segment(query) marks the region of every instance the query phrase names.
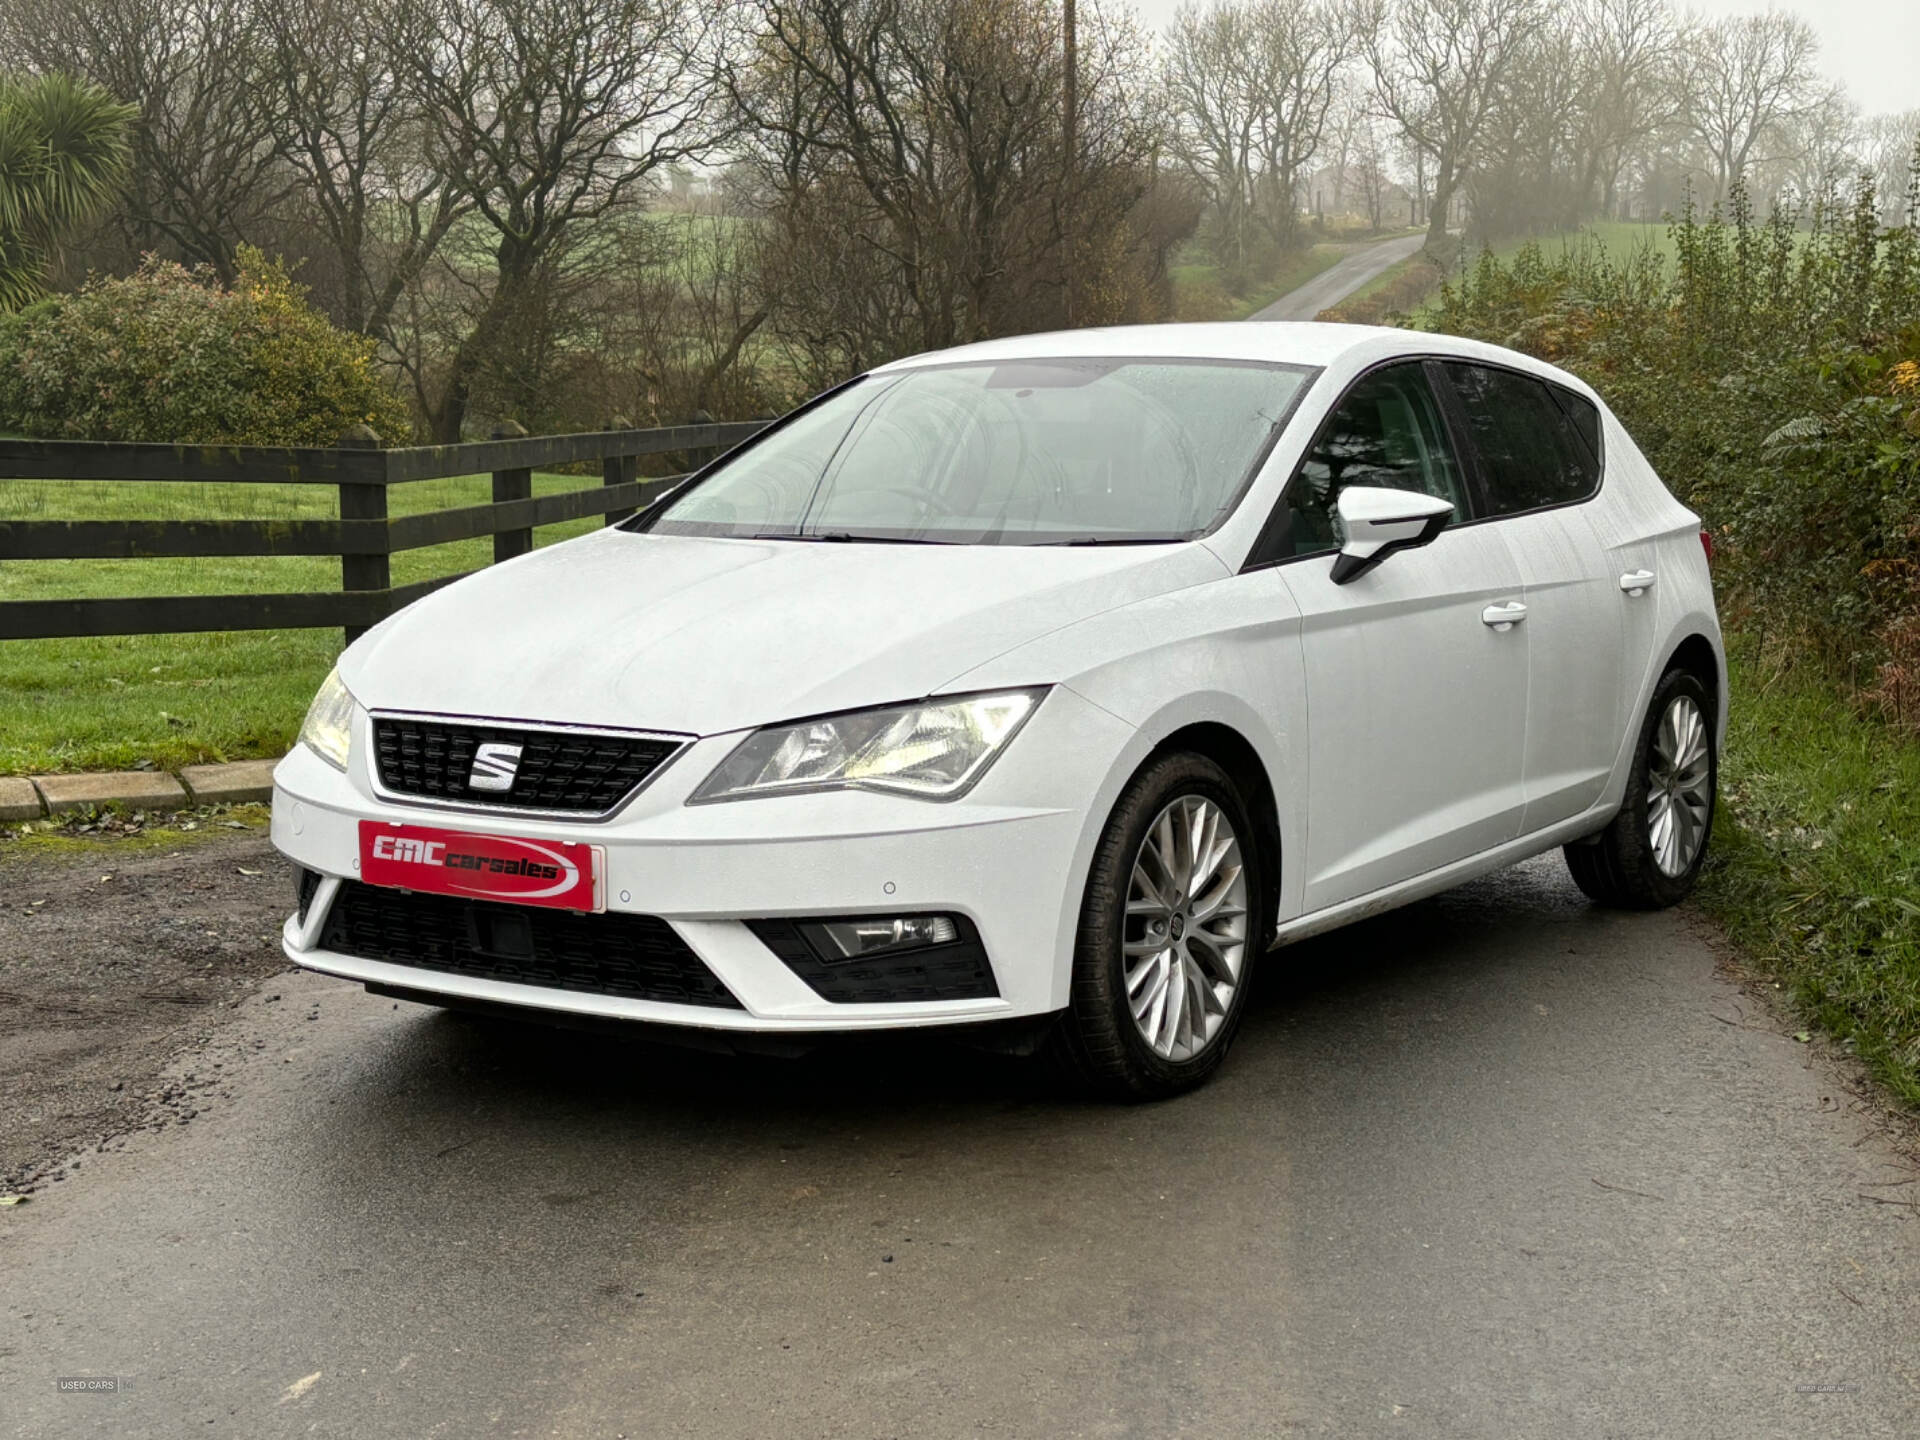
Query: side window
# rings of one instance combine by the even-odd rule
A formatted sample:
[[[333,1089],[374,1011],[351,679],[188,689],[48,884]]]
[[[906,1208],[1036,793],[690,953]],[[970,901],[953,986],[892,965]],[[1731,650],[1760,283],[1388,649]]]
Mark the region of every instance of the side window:
[[[1447,499],[1463,519],[1468,511],[1460,468],[1451,449],[1443,419],[1421,361],[1389,366],[1362,379],[1346,396],[1326,422],[1286,490],[1290,543],[1281,553],[1307,556],[1338,548],[1334,507],[1340,491],[1349,484],[1409,490]]]
[[[1597,462],[1603,462],[1601,433],[1602,429],[1599,412],[1592,402],[1569,390],[1558,386],[1550,386],[1551,392],[1586,445],[1589,456]]]
[[[1450,361],[1446,368],[1460,396],[1467,426],[1481,459],[1491,515],[1506,516],[1589,498],[1598,488],[1597,449],[1590,449],[1545,382],[1510,370]],[[1597,412],[1593,417],[1597,442]]]

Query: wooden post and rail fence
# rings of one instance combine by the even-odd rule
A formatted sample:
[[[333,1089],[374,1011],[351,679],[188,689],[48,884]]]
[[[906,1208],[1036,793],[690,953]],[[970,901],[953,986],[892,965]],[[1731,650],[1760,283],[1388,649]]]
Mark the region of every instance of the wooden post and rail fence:
[[[0,440],[0,480],[326,485],[338,491],[338,517],[302,519],[72,520],[0,520],[0,564],[38,560],[338,556],[342,567],[338,591],[0,601],[0,640],[341,626],[349,641],[410,602],[458,578],[458,573],[400,586],[391,584],[392,554],[491,534],[494,563],[531,551],[535,527],[600,515],[609,526],[629,516],[681,476],[639,477],[641,456],[714,454],[747,440],[767,422],[753,421],[545,436],[515,436],[459,445],[380,449],[371,433],[333,448],[215,447],[71,441]],[[417,481],[491,473],[493,502],[390,518],[390,488]],[[584,463],[600,465],[600,483],[535,497],[534,471]]]

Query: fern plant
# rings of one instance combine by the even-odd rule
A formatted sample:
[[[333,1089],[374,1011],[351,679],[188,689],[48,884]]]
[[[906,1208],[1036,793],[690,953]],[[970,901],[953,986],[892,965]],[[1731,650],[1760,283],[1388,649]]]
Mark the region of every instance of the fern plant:
[[[42,295],[52,252],[64,234],[100,214],[113,201],[127,166],[129,128],[137,112],[97,87],[59,74],[28,77],[0,76],[0,312],[16,310]]]

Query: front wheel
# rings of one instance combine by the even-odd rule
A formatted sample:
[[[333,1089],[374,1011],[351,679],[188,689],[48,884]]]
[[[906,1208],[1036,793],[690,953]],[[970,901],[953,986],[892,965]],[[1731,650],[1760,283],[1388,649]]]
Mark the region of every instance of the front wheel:
[[[1712,703],[1701,680],[1688,671],[1668,670],[1655,690],[1641,733],[1620,812],[1597,838],[1564,847],[1569,872],[1584,893],[1600,903],[1621,908],[1652,909],[1675,905],[1692,890],[1707,853],[1717,789],[1717,757]]]
[[[1114,809],[1095,853],[1083,901],[1069,1007],[1054,1036],[1055,1055],[1084,1087],[1113,1098],[1141,1100],[1168,1097],[1204,1082],[1221,1064],[1244,1011],[1252,960],[1265,924],[1256,835],[1239,792],[1224,770],[1204,756],[1182,753],[1156,760],[1134,779]]]

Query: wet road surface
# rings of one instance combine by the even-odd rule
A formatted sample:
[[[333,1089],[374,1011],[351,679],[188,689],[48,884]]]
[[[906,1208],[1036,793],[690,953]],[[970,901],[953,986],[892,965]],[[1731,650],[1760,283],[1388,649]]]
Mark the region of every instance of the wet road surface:
[[[1920,1225],[1914,1169],[1826,1061],[1719,971],[1696,922],[1683,915],[1622,916],[1588,908],[1553,857],[1274,956],[1227,1069],[1203,1092],[1155,1107],[1115,1108],[1064,1100],[1023,1064],[920,1041],[834,1048],[803,1063],[736,1059],[439,1014],[304,973],[273,980],[177,1069],[226,1077],[193,1124],[139,1135],[0,1215],[0,1436],[1543,1436],[1913,1437],[1920,1427]],[[120,1395],[58,1394],[57,1376],[127,1376]]]

